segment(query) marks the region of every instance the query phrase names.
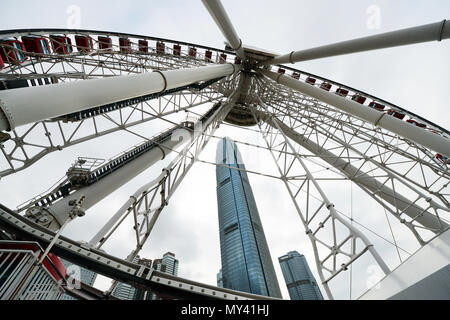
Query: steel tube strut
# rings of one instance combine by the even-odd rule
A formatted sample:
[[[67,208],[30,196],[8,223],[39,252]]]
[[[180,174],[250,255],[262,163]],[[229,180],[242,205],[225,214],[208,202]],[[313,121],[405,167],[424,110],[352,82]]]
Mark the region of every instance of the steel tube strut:
[[[110,194],[157,162],[163,159],[175,148],[181,144],[189,141],[174,139],[170,138],[156,147],[130,162],[98,181],[86,187],[79,189],[70,195],[51,205],[46,209],[55,219],[51,224],[49,229],[56,230],[60,227],[72,210],[71,201],[77,201],[80,197],[85,197],[83,204],[82,209],[87,210],[96,204]]]
[[[365,121],[399,135],[409,140],[431,149],[440,154],[450,157],[450,141],[444,137],[425,130],[376,110],[362,105],[354,101],[345,98],[322,89],[318,88],[284,75],[265,70],[259,70],[267,77],[279,83],[287,86],[306,95],[328,104]]]
[[[412,218],[425,227],[431,229],[435,233],[439,234],[450,226],[444,222],[439,220],[435,215],[431,214],[412,202],[407,198],[396,192],[387,186],[382,184],[374,178],[360,170],[347,161],[337,156],[331,152],[325,149],[310,139],[301,135],[286,125],[278,119],[270,117],[269,115],[257,112],[258,117],[270,125],[282,131],[288,137],[309,151],[319,156],[325,161],[340,171],[346,176],[360,186],[366,188],[396,208],[401,212]]]
[[[224,8],[219,0],[201,0],[213,18],[231,47],[244,62],[245,58],[245,55],[242,44],[242,40],[238,36]]]
[[[231,64],[222,64],[203,67],[157,72],[80,81],[65,83],[0,91],[0,131],[7,130],[12,130],[19,126],[26,124],[57,117],[100,106],[116,102],[161,92],[202,81],[214,79],[231,75],[238,70],[238,66]]]
[[[381,34],[332,44],[295,52],[276,57],[264,62],[263,65],[268,65],[288,63],[293,63],[341,55],[400,46],[433,41],[439,41],[450,38],[450,22],[444,20],[440,22],[424,25]]]

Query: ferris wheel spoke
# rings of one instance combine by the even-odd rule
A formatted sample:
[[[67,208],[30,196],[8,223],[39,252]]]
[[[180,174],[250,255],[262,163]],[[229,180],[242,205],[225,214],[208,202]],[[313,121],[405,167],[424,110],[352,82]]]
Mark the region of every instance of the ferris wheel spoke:
[[[4,162],[0,167],[0,176],[4,177],[28,168],[46,156],[56,151],[61,151],[69,147],[73,146],[119,131],[129,129],[138,125],[175,114],[181,111],[187,111],[204,105],[208,103],[213,103],[218,101],[224,97],[213,90],[200,94],[196,94],[198,101],[192,104],[184,104],[179,102],[180,99],[174,99],[166,103],[166,107],[163,109],[157,107],[162,104],[158,101],[164,98],[162,97],[153,103],[148,101],[127,108],[133,110],[129,113],[138,113],[140,114],[121,122],[117,122],[111,117],[107,117],[103,114],[93,114],[90,118],[79,119],[77,124],[67,121],[68,119],[56,121],[47,121],[34,123],[22,133],[14,131],[11,140],[4,143],[1,147]],[[193,95],[193,92],[179,92],[172,96],[178,97],[186,95]],[[96,121],[102,121],[102,129],[97,126]],[[47,140],[47,144],[42,142]]]
[[[202,0],[204,5],[214,20],[231,47],[244,62],[245,60],[245,55],[244,50],[242,44],[242,40],[238,36],[220,0]]]
[[[285,55],[279,56],[264,62],[263,65],[268,65],[288,63],[292,63],[342,55],[360,52],[394,47],[414,44],[433,41],[439,41],[450,38],[450,23],[445,20],[440,22],[424,25],[386,33],[332,44],[305,50],[293,52]]]

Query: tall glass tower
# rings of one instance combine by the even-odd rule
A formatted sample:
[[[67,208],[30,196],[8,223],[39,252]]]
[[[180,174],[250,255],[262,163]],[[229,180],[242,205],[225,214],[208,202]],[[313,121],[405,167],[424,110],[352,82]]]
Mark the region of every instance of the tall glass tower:
[[[296,251],[292,251],[285,255],[279,258],[279,261],[291,300],[324,300],[316,281],[310,269],[305,257]]]
[[[256,294],[281,298],[281,294],[267,243],[254,197],[249,182],[242,159],[235,143],[228,138],[225,138],[219,142],[216,159],[218,164],[223,164],[228,167],[217,166],[216,173],[221,255],[223,287],[231,289]]]

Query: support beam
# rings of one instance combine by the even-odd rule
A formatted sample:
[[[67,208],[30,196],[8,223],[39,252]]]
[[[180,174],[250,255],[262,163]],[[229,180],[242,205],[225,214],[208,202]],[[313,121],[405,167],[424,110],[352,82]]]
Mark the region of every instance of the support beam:
[[[322,147],[310,139],[301,135],[277,119],[261,112],[257,112],[257,116],[268,124],[281,131],[288,137],[300,145],[337,169],[359,186],[375,194],[401,212],[405,214],[433,232],[439,234],[449,228],[448,224],[419,206],[413,203],[408,199],[390,188],[386,185],[382,185],[377,180],[366,173],[362,172],[350,163]]]
[[[201,0],[215,21],[217,25],[233,50],[235,50],[237,54],[242,61],[245,61],[245,55],[244,50],[242,44],[242,40],[238,36],[224,8],[219,0]]]
[[[54,230],[58,230],[67,217],[73,209],[72,202],[77,202],[80,198],[84,198],[82,209],[86,211],[110,194],[153,165],[157,162],[163,159],[175,148],[181,144],[187,142],[184,138],[180,141],[175,135],[176,131],[172,131],[171,137],[156,147],[147,152],[108,175],[102,179],[86,187],[79,189],[70,195],[49,206],[45,209],[54,219],[50,224],[49,229]]]
[[[440,22],[424,25],[376,35],[337,43],[300,51],[294,52],[280,56],[274,58],[264,62],[263,65],[271,65],[289,63],[293,63],[335,56],[360,52],[387,48],[414,44],[433,41],[439,41],[450,38],[450,22],[444,20]]]
[[[201,81],[205,81],[231,75],[240,69],[232,64],[224,64],[201,67],[140,74],[80,81],[42,86],[0,91],[0,131],[7,130],[11,131],[19,126],[73,113],[120,101],[162,92]]]
[[[435,151],[440,154],[450,157],[450,140],[418,127],[376,110],[362,105],[358,103],[322,89],[318,88],[284,75],[265,70],[260,70],[262,74],[273,80],[290,88],[325,103],[365,121],[399,135],[411,141]]]

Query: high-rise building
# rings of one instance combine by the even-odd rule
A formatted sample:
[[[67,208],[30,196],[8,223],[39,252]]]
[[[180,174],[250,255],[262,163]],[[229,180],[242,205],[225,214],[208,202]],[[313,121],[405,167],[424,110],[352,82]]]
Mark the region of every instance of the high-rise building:
[[[112,293],[113,296],[121,300],[135,300],[135,297],[137,293],[137,289],[130,285],[125,283],[119,282],[114,289]],[[137,264],[139,262],[140,258],[139,256],[136,256],[133,260],[132,262]]]
[[[231,289],[256,294],[281,298],[281,294],[267,243],[256,204],[241,155],[235,143],[228,138],[224,138],[219,143],[217,151],[216,162],[225,166],[218,165],[216,170],[218,209],[221,253],[223,287]]]
[[[310,269],[305,257],[296,251],[292,251],[285,255],[279,258],[279,261],[291,300],[323,300],[323,297],[316,281]]]
[[[217,287],[222,288],[223,288],[223,280],[222,271],[221,269],[217,275]]]
[[[172,275],[177,276],[178,274],[178,269],[179,261],[175,258],[175,254],[171,253],[172,252],[168,252],[164,254],[162,259],[155,259],[153,263],[153,269],[162,272]],[[144,294],[145,300],[157,300],[158,296],[155,294],[148,291]]]
[[[153,267],[155,270],[170,274],[176,276],[178,275],[178,263],[179,263],[177,259],[175,259],[175,254],[171,253],[172,252],[168,252],[164,254],[162,259],[156,259],[154,260]]]
[[[71,276],[75,281],[79,281],[92,287],[97,277],[97,273],[94,272],[79,266],[73,264],[65,260],[60,258],[60,259],[62,263],[66,269],[67,274]],[[67,294],[64,294],[61,298],[61,300],[77,300],[77,299]]]

